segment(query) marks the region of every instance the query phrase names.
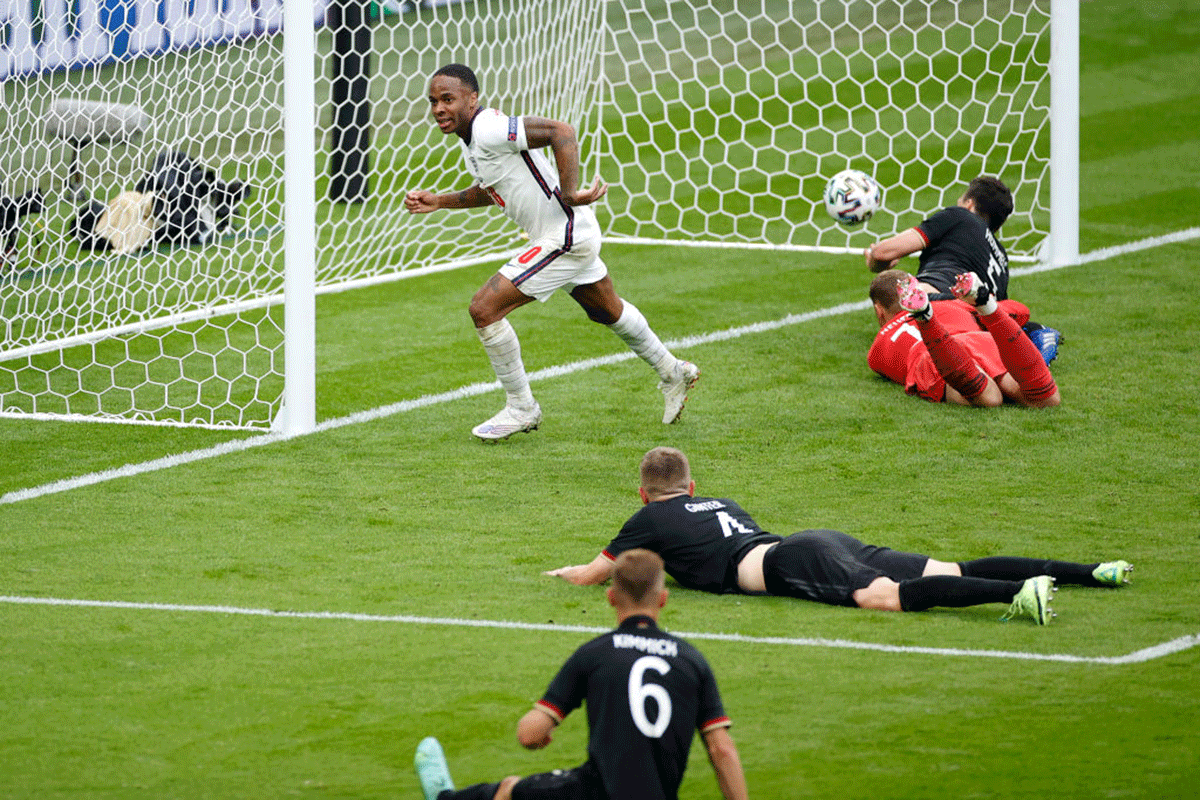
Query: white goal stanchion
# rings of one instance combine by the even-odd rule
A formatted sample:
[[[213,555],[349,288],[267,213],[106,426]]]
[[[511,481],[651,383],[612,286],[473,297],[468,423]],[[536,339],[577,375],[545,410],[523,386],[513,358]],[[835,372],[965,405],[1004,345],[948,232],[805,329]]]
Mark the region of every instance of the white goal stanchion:
[[[871,237],[906,228],[947,203],[978,173],[999,174],[1014,190],[1018,209],[1003,230],[1015,260],[1038,258],[1052,224],[1076,244],[1056,246],[1054,259],[1077,253],[1077,210],[1077,190],[1056,162],[1054,219],[1050,207],[1051,71],[1056,125],[1078,112],[1077,47],[1051,47],[1051,0],[892,0],[715,2],[666,0],[405,1],[329,0],[354,7],[344,20],[367,19],[361,81],[333,87],[334,34],[322,26],[325,0],[288,0],[285,32],[283,0],[182,5],[166,0],[130,0],[121,15],[96,13],[99,0],[80,0],[81,14],[69,21],[48,4],[13,0],[1,12],[0,218],[16,218],[0,235],[0,415],[62,418],[303,432],[314,427],[314,296],[459,266],[499,261],[521,245],[521,234],[492,208],[410,217],[402,206],[407,189],[455,190],[468,183],[456,138],[443,136],[430,121],[425,96],[429,74],[448,62],[468,63],[480,76],[484,106],[569,120],[579,130],[585,181],[598,172],[611,186],[597,210],[609,240],[836,251],[865,242],[868,235],[841,228],[825,214],[820,195],[829,176],[849,166],[873,174],[885,188],[884,209],[868,223]],[[336,197],[334,142],[357,141],[368,161],[358,196]],[[1079,35],[1077,0],[1054,0],[1054,41]],[[182,193],[171,187],[192,173],[155,166],[162,153],[178,153],[209,178]],[[369,122],[346,138],[341,119]]]

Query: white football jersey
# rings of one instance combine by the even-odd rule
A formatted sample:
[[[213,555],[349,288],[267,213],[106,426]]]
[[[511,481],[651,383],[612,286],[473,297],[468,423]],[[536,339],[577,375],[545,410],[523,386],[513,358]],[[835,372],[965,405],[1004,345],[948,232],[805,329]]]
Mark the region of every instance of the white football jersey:
[[[494,108],[479,109],[472,122],[470,143],[460,140],[468,171],[478,185],[487,191],[503,212],[527,233],[531,240],[556,239],[569,248],[573,242],[600,235],[599,226],[593,210],[588,206],[568,206],[561,202],[557,170],[540,151],[531,151],[528,147],[523,117],[505,115]]]

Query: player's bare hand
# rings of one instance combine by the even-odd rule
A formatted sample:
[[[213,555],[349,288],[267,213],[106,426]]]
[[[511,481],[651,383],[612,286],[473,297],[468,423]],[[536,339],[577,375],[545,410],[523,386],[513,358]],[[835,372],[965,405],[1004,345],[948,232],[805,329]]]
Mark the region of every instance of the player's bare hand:
[[[564,194],[563,200],[567,205],[574,206],[587,205],[592,203],[604,196],[607,191],[607,185],[597,176],[589,189],[585,190],[577,190],[570,196]]]
[[[559,577],[576,585],[582,585],[582,577],[587,565],[573,565],[571,566],[566,566],[545,572],[546,576]]]
[[[433,193],[423,190],[413,190],[406,193],[404,201],[406,209],[411,213],[415,214],[420,213],[427,213],[437,209],[436,197]]]

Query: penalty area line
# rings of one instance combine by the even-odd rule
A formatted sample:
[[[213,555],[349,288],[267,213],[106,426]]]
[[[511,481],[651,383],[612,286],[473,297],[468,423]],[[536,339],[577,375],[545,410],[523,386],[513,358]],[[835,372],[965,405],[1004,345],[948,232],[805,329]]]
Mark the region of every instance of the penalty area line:
[[[14,596],[0,596],[0,603],[7,604],[196,613],[288,619],[328,620],[531,631],[599,635],[613,630],[605,627],[406,615],[382,615],[346,612],[307,612],[211,605],[195,605]],[[671,631],[685,640],[701,640],[748,644],[857,650],[897,654],[999,659],[1083,664],[1122,665],[1142,663],[1171,655],[1200,645],[1200,635],[1188,635],[1119,656],[1081,656],[1069,654],[1050,654],[1013,651],[907,646],[814,637],[767,637],[720,633],[687,631]]]
[[[111,480],[168,469],[200,461],[391,416],[487,393],[501,388],[498,381],[466,385],[450,391],[398,402],[319,423],[312,431],[294,435],[268,433],[230,441],[210,447],[56,481],[39,486],[11,491],[0,496],[0,506],[103,483]],[[729,340],[834,316],[868,310],[871,302],[863,300],[757,323],[666,341],[666,346],[672,350]],[[1200,226],[1102,249],[1080,256],[1077,262],[1065,264],[1045,264],[1011,269],[1011,274],[1017,276],[1052,271],[1079,264],[1095,263],[1128,254],[1171,244],[1200,239]],[[618,353],[545,368],[529,374],[529,381],[536,382],[618,363],[636,357],[632,351]]]

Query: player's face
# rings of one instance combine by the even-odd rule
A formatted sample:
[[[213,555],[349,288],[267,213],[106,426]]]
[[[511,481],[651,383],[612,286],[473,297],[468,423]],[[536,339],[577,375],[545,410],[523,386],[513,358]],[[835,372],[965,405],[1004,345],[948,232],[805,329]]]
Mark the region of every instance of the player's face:
[[[445,75],[437,75],[430,81],[428,98],[433,118],[441,131],[445,134],[457,133],[464,136],[469,130],[470,123],[476,109],[478,95],[457,78]]]

